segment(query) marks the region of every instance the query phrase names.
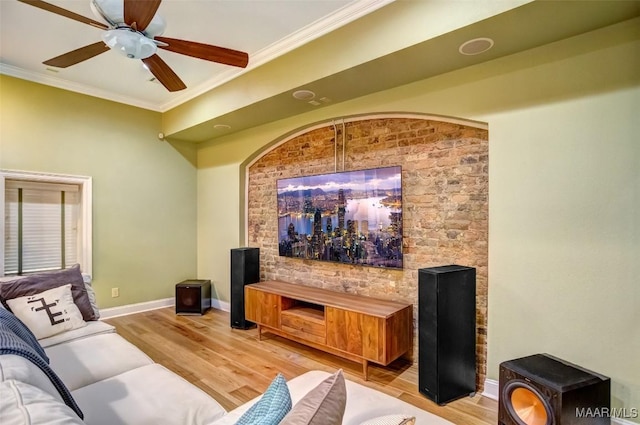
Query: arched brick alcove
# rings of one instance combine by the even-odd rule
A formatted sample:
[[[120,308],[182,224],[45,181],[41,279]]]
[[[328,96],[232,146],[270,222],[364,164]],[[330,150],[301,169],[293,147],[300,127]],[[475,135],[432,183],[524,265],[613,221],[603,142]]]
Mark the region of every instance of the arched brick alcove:
[[[441,117],[403,114],[379,114],[330,120],[301,129],[276,141],[255,156],[245,167],[245,224],[247,245],[261,248],[261,279],[272,279],[340,291],[414,303],[414,325],[417,317],[417,291],[418,269],[447,264],[459,264],[477,268],[477,331],[478,389],[484,381],[486,372],[488,226],[488,132],[485,124]],[[276,199],[276,181],[283,178],[380,167],[402,166],[404,269],[398,270],[280,257],[278,251],[278,219]]]

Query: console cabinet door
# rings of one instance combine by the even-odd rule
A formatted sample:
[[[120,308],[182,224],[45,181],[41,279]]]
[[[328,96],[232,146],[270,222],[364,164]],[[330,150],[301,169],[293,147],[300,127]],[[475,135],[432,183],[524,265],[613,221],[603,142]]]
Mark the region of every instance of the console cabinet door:
[[[363,322],[364,335],[363,342],[363,357],[368,360],[378,363],[386,364],[385,359],[385,320],[381,318],[370,316],[365,316]]]
[[[412,308],[408,307],[386,318],[382,318],[370,316],[363,316],[363,357],[368,360],[381,364],[386,365],[401,355],[409,350],[412,344]]]
[[[335,308],[327,307],[326,310],[327,336],[327,345],[334,348],[356,355],[361,356],[363,351],[362,316],[360,313]]]
[[[245,316],[247,320],[263,325],[275,328],[280,328],[279,317],[279,310],[280,296],[251,288],[247,287],[245,297]]]

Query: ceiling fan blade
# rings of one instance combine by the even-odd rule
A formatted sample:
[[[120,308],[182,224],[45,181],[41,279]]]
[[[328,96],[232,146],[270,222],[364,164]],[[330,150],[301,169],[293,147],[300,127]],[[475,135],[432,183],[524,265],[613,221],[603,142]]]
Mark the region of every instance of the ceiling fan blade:
[[[156,54],[142,60],[149,70],[170,92],[173,92],[185,89],[186,85],[182,81],[166,63]]]
[[[160,48],[181,54],[201,59],[244,68],[248,65],[248,54],[244,52],[239,51],[216,46],[164,37],[157,36],[153,39],[167,44],[167,46],[159,45]]]
[[[108,26],[100,22],[91,19],[62,8],[55,5],[38,0],[17,0],[23,3],[28,4],[46,11],[54,13],[71,19],[80,22],[102,29],[109,29]]]
[[[101,41],[66,53],[43,62],[46,65],[62,68],[66,68],[96,56],[109,50],[109,47],[103,42]]]
[[[124,0],[124,19],[126,24],[132,26],[135,22],[136,31],[144,31],[154,17],[161,2],[161,0]]]

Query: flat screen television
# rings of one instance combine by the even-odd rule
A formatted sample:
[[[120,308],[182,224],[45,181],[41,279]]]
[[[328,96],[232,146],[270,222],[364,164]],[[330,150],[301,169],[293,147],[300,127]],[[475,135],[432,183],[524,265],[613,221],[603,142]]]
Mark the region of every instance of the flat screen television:
[[[380,267],[403,268],[402,239],[402,197],[401,166],[388,167],[281,179],[277,180],[278,238],[280,256]]]

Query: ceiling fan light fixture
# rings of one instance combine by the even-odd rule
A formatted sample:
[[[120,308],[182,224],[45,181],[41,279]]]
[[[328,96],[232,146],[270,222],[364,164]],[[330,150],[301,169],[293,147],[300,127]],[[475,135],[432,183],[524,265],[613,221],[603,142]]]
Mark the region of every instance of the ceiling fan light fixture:
[[[140,33],[126,29],[115,29],[106,31],[103,34],[103,40],[108,47],[129,58],[134,59],[145,59],[155,54],[157,49],[156,44],[151,40]]]

